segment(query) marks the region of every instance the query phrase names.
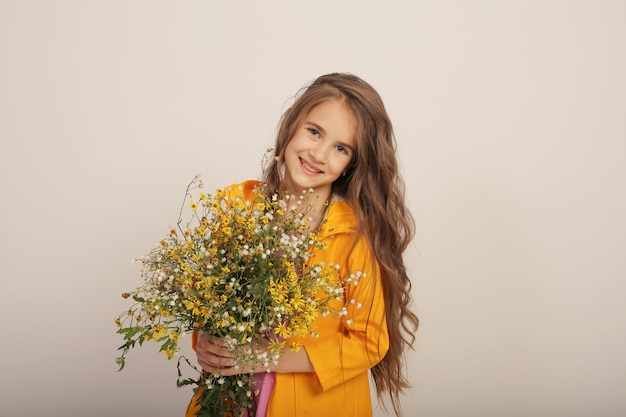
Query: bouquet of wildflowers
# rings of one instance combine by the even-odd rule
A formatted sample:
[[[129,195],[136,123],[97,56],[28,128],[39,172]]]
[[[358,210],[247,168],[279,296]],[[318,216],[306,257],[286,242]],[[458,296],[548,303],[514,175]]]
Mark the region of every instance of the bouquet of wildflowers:
[[[188,332],[201,330],[226,341],[239,364],[253,365],[255,372],[264,372],[279,359],[289,337],[300,337],[315,334],[312,323],[318,316],[330,313],[330,301],[342,297],[342,287],[334,272],[339,266],[315,264],[309,258],[322,247],[317,235],[307,230],[307,193],[297,197],[286,195],[267,196],[259,189],[246,198],[240,190],[218,190],[211,194],[200,193],[195,200],[192,191],[202,187],[202,182],[197,175],[188,186],[178,223],[152,251],[140,259],[143,285],[122,296],[134,300],[134,304],[117,318],[118,332],[125,340],[117,360],[120,370],[124,368],[126,355],[130,349],[148,340],[160,343],[160,350],[171,359],[178,354],[180,336]],[[226,377],[202,371],[198,380],[188,379],[180,382],[180,368],[178,386],[193,384],[202,391],[198,403],[202,406],[197,416],[234,415],[254,415],[256,387],[252,373]],[[251,342],[259,337],[269,341],[269,351],[256,351]],[[183,209],[188,206],[191,218],[183,225]],[[297,350],[301,347],[294,343],[287,347]]]

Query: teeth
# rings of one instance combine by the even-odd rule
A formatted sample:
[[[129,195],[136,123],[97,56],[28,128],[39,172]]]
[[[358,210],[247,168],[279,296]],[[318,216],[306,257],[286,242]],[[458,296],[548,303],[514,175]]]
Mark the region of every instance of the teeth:
[[[318,171],[312,168],[306,161],[302,159],[302,163],[305,169],[310,172],[313,173],[319,173],[322,171]]]

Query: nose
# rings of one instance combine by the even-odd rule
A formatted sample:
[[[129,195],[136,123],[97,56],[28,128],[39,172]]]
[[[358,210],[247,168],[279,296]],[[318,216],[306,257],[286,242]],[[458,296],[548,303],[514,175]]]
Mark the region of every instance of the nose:
[[[328,158],[328,154],[331,148],[322,142],[324,141],[319,141],[311,146],[309,150],[309,154],[311,158],[313,163],[320,164],[324,164]]]

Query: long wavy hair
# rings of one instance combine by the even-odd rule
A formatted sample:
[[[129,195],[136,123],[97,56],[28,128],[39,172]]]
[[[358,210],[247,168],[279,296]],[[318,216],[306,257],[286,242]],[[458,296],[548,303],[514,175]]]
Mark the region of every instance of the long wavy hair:
[[[332,185],[332,192],[350,202],[358,221],[358,230],[366,239],[380,267],[385,303],[385,310],[389,336],[389,349],[383,360],[371,369],[379,401],[385,393],[389,395],[396,415],[401,415],[399,395],[403,390],[410,387],[405,372],[405,349],[413,347],[419,322],[418,317],[410,310],[411,298],[411,282],[408,276],[403,259],[403,253],[414,236],[414,221],[405,204],[404,183],[398,172],[396,153],[396,143],[391,122],[380,96],[372,86],[353,74],[334,73],[321,76],[298,93],[294,103],[281,117],[274,150],[274,157],[265,171],[264,180],[267,185],[266,192],[271,194],[281,189],[282,163],[283,152],[300,124],[301,119],[317,105],[327,100],[337,100],[348,105],[356,119],[356,151],[344,175],[339,177]]]

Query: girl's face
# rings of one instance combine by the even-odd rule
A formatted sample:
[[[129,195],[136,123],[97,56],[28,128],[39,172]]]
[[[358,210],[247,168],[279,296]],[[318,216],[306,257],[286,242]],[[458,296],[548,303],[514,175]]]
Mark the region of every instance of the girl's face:
[[[330,196],[332,183],[345,172],[355,152],[356,135],[355,122],[353,114],[349,107],[343,103],[335,100],[330,100],[321,103],[312,108],[310,112],[302,118],[284,152],[285,180],[287,186],[292,194],[299,195],[304,190],[312,189],[325,200]]]

